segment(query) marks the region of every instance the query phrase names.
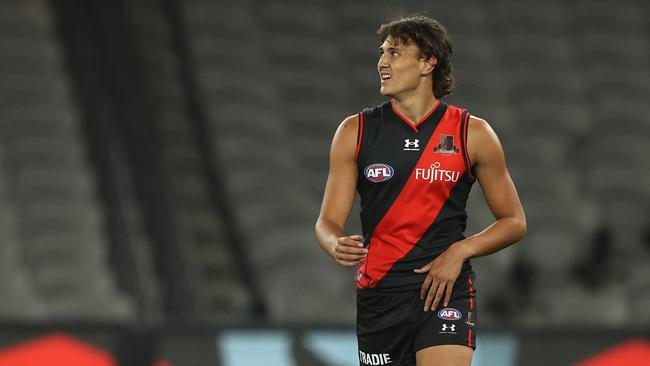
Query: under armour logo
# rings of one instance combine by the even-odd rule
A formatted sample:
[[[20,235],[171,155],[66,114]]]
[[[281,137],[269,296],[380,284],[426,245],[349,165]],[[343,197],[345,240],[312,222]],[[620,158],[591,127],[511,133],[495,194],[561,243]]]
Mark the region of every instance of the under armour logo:
[[[454,324],[450,325],[446,324],[442,324],[442,331],[448,331],[455,332],[455,326]]]
[[[404,150],[419,150],[419,139],[415,139],[412,141],[409,139],[405,139]]]

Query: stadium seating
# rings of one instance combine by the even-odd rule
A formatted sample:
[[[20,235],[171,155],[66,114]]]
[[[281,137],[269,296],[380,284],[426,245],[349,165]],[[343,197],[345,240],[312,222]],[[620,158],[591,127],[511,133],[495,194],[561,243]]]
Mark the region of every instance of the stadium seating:
[[[102,210],[98,203],[91,171],[79,129],[79,116],[72,101],[48,7],[42,0],[26,3],[3,3],[0,7],[3,45],[0,60],[2,67],[0,73],[0,139],[3,203],[0,207],[5,239],[2,243],[4,271],[10,271],[0,279],[10,301],[3,304],[0,317],[67,319],[91,318],[96,319],[124,319],[133,315],[134,310],[130,299],[116,287],[113,273],[109,267],[104,234]]]

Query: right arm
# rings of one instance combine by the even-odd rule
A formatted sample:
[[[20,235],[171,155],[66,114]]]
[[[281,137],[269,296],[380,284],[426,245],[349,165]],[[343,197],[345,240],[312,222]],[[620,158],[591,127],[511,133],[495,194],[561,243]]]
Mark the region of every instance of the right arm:
[[[334,136],[331,147],[329,172],[320,213],[315,226],[316,239],[323,250],[335,259],[337,263],[345,267],[352,267],[367,255],[367,250],[362,242],[362,235],[344,236],[344,229],[353,206],[358,175],[356,161],[357,137],[359,126],[359,116],[355,115],[347,118],[340,124]]]

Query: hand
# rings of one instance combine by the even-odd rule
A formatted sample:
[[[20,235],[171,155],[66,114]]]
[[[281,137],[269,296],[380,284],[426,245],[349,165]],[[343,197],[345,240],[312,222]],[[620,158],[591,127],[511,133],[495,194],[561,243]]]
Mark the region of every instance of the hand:
[[[332,254],[338,264],[345,267],[351,267],[357,265],[361,259],[367,257],[368,249],[364,248],[363,237],[359,235],[353,235],[349,236],[338,237],[332,251],[334,253]]]
[[[444,307],[448,306],[451,297],[454,284],[460,273],[465,258],[456,250],[456,247],[452,246],[442,253],[432,261],[423,267],[413,270],[417,273],[428,273],[420,292],[420,299],[426,298],[424,307],[424,311],[435,310],[444,294]]]

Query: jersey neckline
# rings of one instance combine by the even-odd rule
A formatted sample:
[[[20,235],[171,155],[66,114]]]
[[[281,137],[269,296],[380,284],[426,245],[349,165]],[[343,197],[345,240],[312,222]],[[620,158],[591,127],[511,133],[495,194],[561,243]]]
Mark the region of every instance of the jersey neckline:
[[[437,109],[440,104],[440,99],[437,99],[432,109],[421,119],[417,123],[413,124],[407,117],[403,115],[395,109],[392,98],[390,102],[391,109],[396,116],[397,116],[416,132],[420,132],[419,131],[418,127],[432,115]]]

